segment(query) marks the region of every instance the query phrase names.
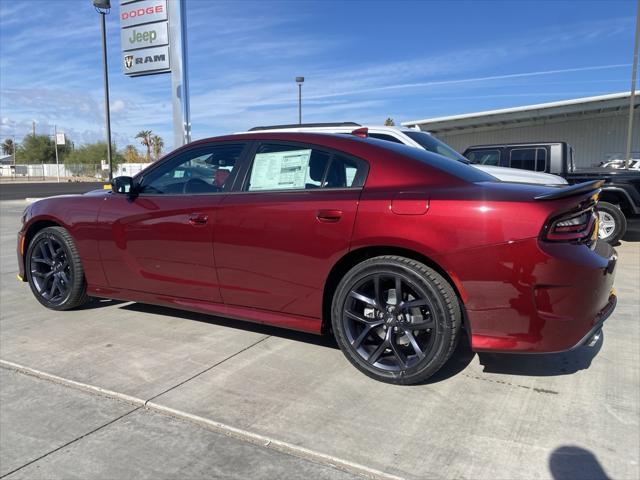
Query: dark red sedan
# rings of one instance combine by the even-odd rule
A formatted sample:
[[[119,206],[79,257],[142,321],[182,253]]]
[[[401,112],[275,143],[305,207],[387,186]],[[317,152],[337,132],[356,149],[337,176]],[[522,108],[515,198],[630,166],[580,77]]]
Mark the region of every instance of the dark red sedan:
[[[607,243],[597,241],[597,220],[593,210],[598,198],[599,183],[588,183],[562,188],[500,182],[486,173],[436,154],[378,140],[336,135],[267,132],[206,139],[176,150],[135,177],[116,178],[112,190],[49,198],[27,207],[17,241],[20,278],[28,282],[36,298],[49,309],[64,310],[79,306],[90,296],[157,304],[317,333],[332,333],[347,358],[360,370],[378,380],[403,384],[419,382],[436,372],[451,355],[463,329],[475,351],[524,352],[558,352],[591,342],[616,304],[612,288],[617,255]]]

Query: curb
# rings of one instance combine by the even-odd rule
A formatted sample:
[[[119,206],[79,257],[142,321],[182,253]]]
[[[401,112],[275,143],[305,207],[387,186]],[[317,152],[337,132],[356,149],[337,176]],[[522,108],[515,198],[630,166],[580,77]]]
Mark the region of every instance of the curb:
[[[129,403],[140,407],[144,407],[146,402],[142,399],[124,394],[99,387],[71,380],[28,367],[12,362],[0,359],[0,367],[2,367],[16,371],[42,379],[48,380],[52,382],[81,390],[87,392],[96,394]]]
[[[158,404],[147,400],[84,383],[71,380],[12,362],[0,359],[0,367],[87,392],[126,402],[153,412],[188,422],[242,441],[290,455],[322,465],[330,466],[339,470],[372,479],[389,480],[403,480],[403,477],[394,475],[353,462],[309,449],[304,447],[238,428],[229,425]]]

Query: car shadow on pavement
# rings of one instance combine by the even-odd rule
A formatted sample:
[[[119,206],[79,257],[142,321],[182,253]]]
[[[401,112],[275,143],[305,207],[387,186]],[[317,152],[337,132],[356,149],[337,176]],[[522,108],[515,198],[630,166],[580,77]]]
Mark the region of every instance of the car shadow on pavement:
[[[109,299],[95,298],[91,297],[89,301],[84,304],[74,309],[80,311],[106,307],[111,306],[122,304],[127,302],[119,300]]]
[[[488,373],[496,373],[513,375],[552,376],[568,375],[588,368],[594,358],[600,350],[604,340],[604,332],[594,347],[583,346],[567,352],[548,354],[498,354],[478,353],[480,364],[484,367],[483,372]]]
[[[551,454],[549,460],[549,469],[554,480],[572,480],[576,479],[587,480],[607,480],[610,478],[606,473],[601,465],[593,453],[583,448],[575,446],[563,446],[555,449]]]
[[[281,328],[273,326],[231,319],[181,310],[160,306],[138,303],[130,303],[119,308],[126,310],[175,317],[231,328],[298,341],[329,348],[338,349],[336,342],[331,335],[320,335]]]

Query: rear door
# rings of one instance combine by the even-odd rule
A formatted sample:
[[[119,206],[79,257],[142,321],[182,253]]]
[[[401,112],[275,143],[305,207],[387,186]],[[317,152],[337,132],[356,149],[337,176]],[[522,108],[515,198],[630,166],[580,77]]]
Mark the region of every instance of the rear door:
[[[257,142],[237,190],[225,197],[218,211],[214,232],[214,252],[223,301],[228,304],[319,318],[321,314],[324,283],[333,264],[348,251],[360,195],[368,169],[367,162],[311,145],[286,142],[264,142]]]
[[[194,147],[184,150],[145,173],[141,180],[141,190],[137,196],[114,193],[106,199],[99,213],[99,224],[102,230],[99,240],[100,255],[107,280],[111,287],[155,294],[219,302],[220,298],[213,256],[213,227],[215,211],[229,188],[246,143],[237,142]]]

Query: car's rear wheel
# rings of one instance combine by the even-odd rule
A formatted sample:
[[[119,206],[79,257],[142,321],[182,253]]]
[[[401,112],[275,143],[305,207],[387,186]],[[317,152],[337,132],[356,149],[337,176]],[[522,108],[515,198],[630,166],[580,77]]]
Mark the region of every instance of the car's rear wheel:
[[[79,255],[72,237],[67,230],[61,227],[48,227],[38,232],[31,241],[27,250],[26,263],[27,278],[32,291],[38,301],[48,308],[56,310],[68,310],[79,306],[87,301],[85,278]]]
[[[621,210],[616,206],[607,202],[599,202],[596,209],[599,217],[598,232],[598,238],[611,244],[615,244],[625,234],[627,226],[626,218]]]
[[[455,348],[460,328],[461,312],[457,296],[449,283],[434,270],[419,262],[400,256],[380,256],[365,261],[352,268],[344,277],[337,287],[332,303],[332,323],[333,331],[340,348],[353,365],[369,376],[381,381],[398,384],[411,384],[424,381],[441,368]]]

